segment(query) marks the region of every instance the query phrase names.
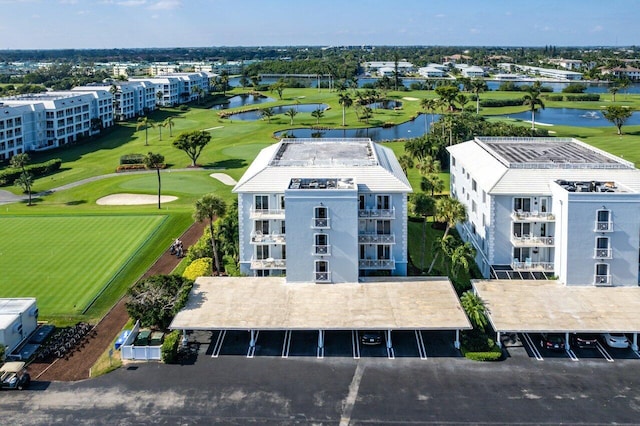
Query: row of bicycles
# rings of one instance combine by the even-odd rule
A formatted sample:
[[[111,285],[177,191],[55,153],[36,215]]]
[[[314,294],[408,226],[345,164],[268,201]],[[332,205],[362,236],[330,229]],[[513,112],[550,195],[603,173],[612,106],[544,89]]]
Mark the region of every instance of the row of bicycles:
[[[75,350],[82,348],[90,338],[94,337],[98,334],[90,323],[80,322],[73,326],[57,330],[47,341],[42,344],[36,356],[36,360],[41,361],[45,361],[54,358],[62,358],[67,357],[72,354]]]

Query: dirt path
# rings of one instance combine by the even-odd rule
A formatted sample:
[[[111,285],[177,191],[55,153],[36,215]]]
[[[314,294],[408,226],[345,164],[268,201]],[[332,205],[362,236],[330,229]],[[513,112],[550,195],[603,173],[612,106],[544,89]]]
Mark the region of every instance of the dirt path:
[[[125,304],[126,300],[122,297],[95,327],[96,336],[90,338],[83,348],[74,352],[68,359],[63,358],[57,359],[51,364],[39,363],[33,363],[28,367],[33,378],[44,381],[75,381],[89,378],[89,370],[110,345],[116,336],[122,329],[128,320]],[[145,278],[152,275],[163,274],[168,274],[179,264],[179,259],[167,250],[143,276]],[[187,248],[196,242],[202,236],[205,223],[195,222],[180,238]]]

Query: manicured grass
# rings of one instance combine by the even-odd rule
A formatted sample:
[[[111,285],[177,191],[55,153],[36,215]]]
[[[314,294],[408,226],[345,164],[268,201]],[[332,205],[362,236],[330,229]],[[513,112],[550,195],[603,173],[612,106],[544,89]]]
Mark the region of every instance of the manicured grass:
[[[160,215],[152,216],[124,215],[112,216],[85,216],[4,217],[0,223],[0,233],[5,244],[0,257],[0,268],[3,272],[3,278],[0,284],[0,293],[5,297],[36,297],[42,317],[52,317],[64,315],[79,315],[89,308],[94,299],[108,286],[134,256],[145,244],[166,218]]]

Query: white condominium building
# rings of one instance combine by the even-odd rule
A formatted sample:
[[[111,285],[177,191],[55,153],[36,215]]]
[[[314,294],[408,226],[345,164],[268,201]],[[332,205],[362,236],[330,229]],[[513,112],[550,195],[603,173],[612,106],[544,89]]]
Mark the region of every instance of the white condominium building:
[[[156,89],[155,99],[156,103],[162,106],[173,106],[197,100],[201,92],[208,93],[210,86],[210,81],[211,75],[206,72],[195,72],[193,73],[177,73],[169,74],[152,78],[133,78],[129,80],[132,82],[145,82],[154,84]],[[160,98],[156,92],[161,92],[163,96]]]
[[[86,92],[92,92],[97,90],[108,91],[112,96],[112,100],[114,115],[115,119],[121,121],[145,115],[147,113],[156,109],[157,95],[161,90],[157,84],[146,81],[124,82],[116,81],[112,83],[100,83],[83,86],[79,86],[72,89],[73,91]]]
[[[406,275],[408,259],[407,248],[407,195],[412,189],[392,151],[367,139],[285,139],[261,151],[232,191],[238,194],[239,209],[240,267],[243,274],[254,276],[286,275],[288,282],[307,282],[326,283],[357,282],[359,277],[371,275]]]
[[[632,163],[571,138],[505,138],[477,137],[473,140],[450,147],[451,195],[466,205],[469,219],[458,227],[462,238],[472,242],[477,250],[477,262],[484,277],[517,278],[555,276],[565,285],[637,286],[639,282],[640,223],[640,172]]]

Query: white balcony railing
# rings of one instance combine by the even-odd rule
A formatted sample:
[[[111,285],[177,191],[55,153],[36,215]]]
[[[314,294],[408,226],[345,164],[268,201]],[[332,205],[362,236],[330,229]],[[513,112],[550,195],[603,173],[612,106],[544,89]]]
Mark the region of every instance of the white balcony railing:
[[[594,256],[595,258],[604,259],[608,259],[612,258],[612,249],[610,248],[595,248],[594,251]]]
[[[359,269],[395,269],[395,259],[359,259]]]
[[[516,235],[512,235],[511,240],[512,244],[517,247],[534,247],[536,246],[551,247],[555,245],[554,237],[548,237],[525,235],[520,236]]]
[[[595,224],[595,231],[598,232],[613,232],[613,222],[611,221],[596,221]]]
[[[313,248],[313,254],[316,255],[331,255],[331,246],[329,245],[314,245]]]
[[[328,218],[313,218],[311,227],[314,228],[319,228],[323,229],[330,228],[330,219]]]
[[[360,233],[358,236],[358,242],[362,244],[395,244],[395,234],[376,234]]]
[[[265,259],[251,259],[251,270],[258,269],[286,269],[286,259],[278,259],[269,258]]]
[[[595,275],[594,278],[594,284],[597,285],[611,285],[612,283],[611,279],[611,275]]]
[[[331,281],[331,273],[329,272],[315,272],[314,274],[315,282],[321,282],[325,283]]]
[[[285,234],[278,233],[264,234],[259,231],[255,231],[251,233],[251,244],[286,244],[286,238]]]
[[[253,219],[261,218],[266,219],[283,219],[285,216],[285,209],[258,209],[250,208],[250,218]]]
[[[391,207],[390,209],[359,209],[359,218],[378,218],[395,219],[395,208]]]
[[[515,271],[520,271],[543,272],[554,272],[554,262],[535,262],[528,260],[522,261],[514,260],[511,264],[512,269]]]
[[[533,212],[517,211],[513,211],[511,215],[512,219],[516,221],[544,222],[551,222],[555,221],[555,216],[553,213],[545,212]]]

